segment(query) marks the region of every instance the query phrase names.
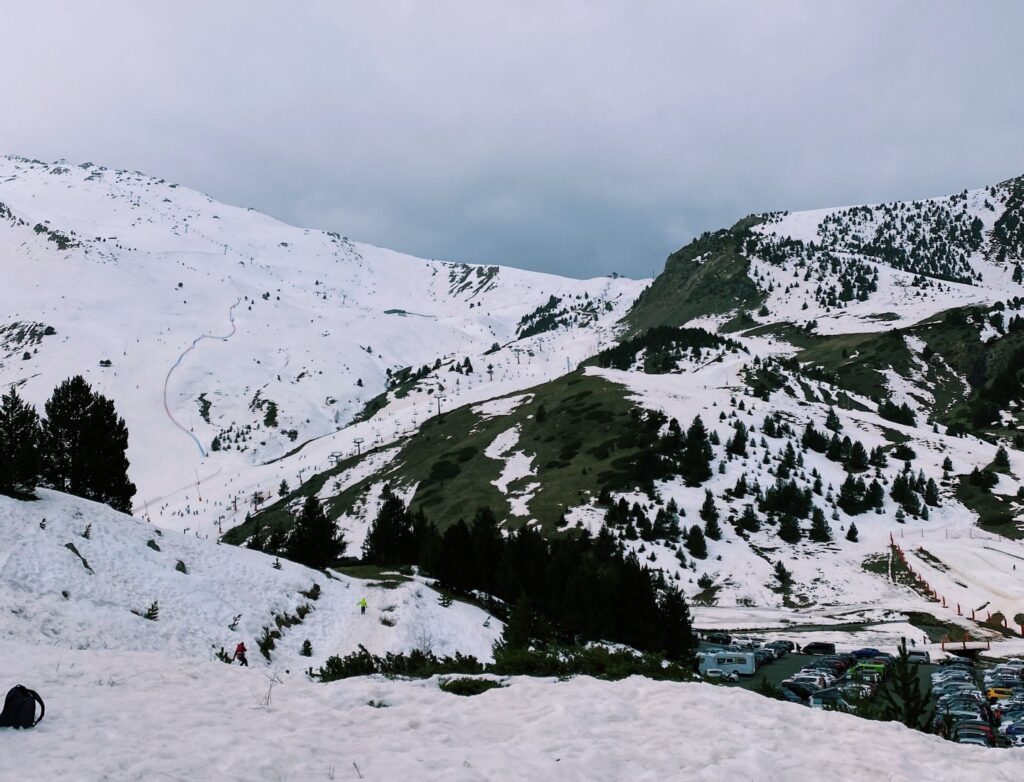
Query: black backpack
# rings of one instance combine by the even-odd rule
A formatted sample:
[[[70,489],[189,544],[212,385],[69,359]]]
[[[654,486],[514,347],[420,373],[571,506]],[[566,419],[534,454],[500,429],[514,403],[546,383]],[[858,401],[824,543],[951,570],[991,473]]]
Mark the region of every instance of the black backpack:
[[[31,728],[40,722],[45,714],[45,706],[42,699],[36,692],[21,685],[16,685],[7,694],[0,717],[0,728],[8,727],[15,728]],[[35,705],[37,701],[40,707],[39,719],[35,719]]]

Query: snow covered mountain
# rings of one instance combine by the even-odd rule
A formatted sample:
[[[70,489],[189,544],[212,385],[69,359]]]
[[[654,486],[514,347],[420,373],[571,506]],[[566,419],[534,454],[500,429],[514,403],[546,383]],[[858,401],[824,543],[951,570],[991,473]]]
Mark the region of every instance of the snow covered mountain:
[[[769,631],[785,624],[803,626],[807,638],[844,639],[852,627],[857,642],[892,646],[902,636],[1016,635],[1024,618],[1024,585],[1014,573],[1024,554],[1020,541],[1024,469],[1021,371],[1024,366],[1024,322],[1017,313],[1024,298],[1024,183],[1024,178],[928,201],[752,216],[725,230],[705,234],[669,258],[665,271],[645,289],[627,315],[617,344],[563,377],[434,418],[408,437],[320,473],[227,537],[241,543],[257,525],[285,525],[304,494],[317,493],[357,545],[376,512],[382,487],[389,485],[443,526],[487,504],[509,525],[536,523],[551,533],[608,527],[636,554],[677,581],[694,602],[699,626]],[[681,474],[686,429],[698,415],[710,434],[712,474],[695,482]],[[701,528],[708,553],[687,540],[692,526]]]
[[[469,360],[474,371],[447,375],[431,399],[420,389],[408,397],[408,411],[330,442],[326,455],[386,441],[426,418],[440,404],[449,407],[554,377],[595,351],[644,283],[610,278],[581,281],[499,267],[427,261],[351,241],[336,233],[293,228],[255,211],[221,204],[198,192],[135,172],[4,157],[0,159],[0,387],[17,386],[24,397],[40,406],[57,382],[77,372],[113,401],[130,428],[131,477],[138,487],[137,512],[157,518],[190,517],[199,505],[215,494],[230,526],[242,496],[275,491],[282,477],[294,483],[302,465],[261,471],[257,468],[351,424],[379,406],[390,386],[393,396],[406,397],[423,367],[446,369]],[[559,340],[545,339],[544,332],[556,325],[569,329]],[[209,510],[203,510],[204,535],[210,531]],[[196,485],[210,482],[206,498]]]
[[[287,561],[259,531],[287,531],[306,497],[317,496],[357,554],[388,488],[444,530],[488,505],[506,529],[529,524],[554,537],[606,531],[687,595],[698,627],[892,649],[902,636],[940,654],[943,638],[989,638],[995,655],[1024,651],[1024,587],[1015,565],[1024,559],[1024,382],[1024,179],[928,201],[749,217],[675,252],[655,281],[571,280],[509,269],[426,261],[284,224],[139,173],[5,158],[0,161],[0,380],[40,406],[58,380],[81,372],[128,420],[132,479],[141,487],[133,517],[42,488],[34,502],[0,497],[0,680],[25,679],[60,703],[44,727],[2,754],[34,776],[126,777],[311,777],[352,769],[356,778],[664,778],[689,771],[704,778],[921,777],[982,764],[990,779],[1013,778],[1013,761],[873,721],[851,727],[874,751],[858,752],[832,716],[696,683],[500,677],[502,687],[464,700],[441,691],[439,677],[409,683],[366,677],[315,685],[302,672],[362,646],[375,653],[425,651],[490,659],[503,624],[477,606],[442,598],[429,577],[363,565],[315,571]],[[215,658],[240,640],[250,645],[250,670],[229,669]],[[113,731],[126,737],[115,753],[77,752]],[[752,735],[741,750],[723,723],[741,712]],[[815,751],[793,755],[776,749],[810,737]],[[679,731],[703,751],[680,757]],[[140,758],[133,748],[157,741],[162,750]]]

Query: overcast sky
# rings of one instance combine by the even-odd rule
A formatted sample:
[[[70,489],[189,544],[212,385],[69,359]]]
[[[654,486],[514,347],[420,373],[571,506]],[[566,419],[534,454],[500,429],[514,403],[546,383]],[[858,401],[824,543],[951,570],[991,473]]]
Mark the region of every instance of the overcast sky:
[[[662,267],[665,256],[703,230],[721,227],[750,212],[817,207],[944,194],[1024,173],[1024,1],[739,2],[486,2],[363,0],[359,2],[61,2],[0,0],[0,152],[136,169],[199,189],[222,201],[260,209],[290,223],[325,229],[425,257],[512,265],[581,277],[618,272],[645,277]]]

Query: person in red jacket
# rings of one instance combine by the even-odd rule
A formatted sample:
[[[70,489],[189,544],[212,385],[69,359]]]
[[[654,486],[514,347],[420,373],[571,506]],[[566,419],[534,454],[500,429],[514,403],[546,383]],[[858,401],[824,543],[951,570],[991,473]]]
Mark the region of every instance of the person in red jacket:
[[[242,666],[248,667],[248,664],[246,656],[246,649],[244,642],[240,642],[236,647],[233,659],[238,660]]]

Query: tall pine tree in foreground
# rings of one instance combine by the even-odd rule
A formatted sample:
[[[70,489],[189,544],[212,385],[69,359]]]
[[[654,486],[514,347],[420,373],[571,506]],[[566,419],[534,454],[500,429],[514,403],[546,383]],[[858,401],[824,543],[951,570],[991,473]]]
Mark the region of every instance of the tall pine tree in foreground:
[[[12,389],[0,399],[0,494],[19,496],[31,495],[37,484],[40,471],[40,450],[41,431],[38,417],[34,409],[23,401],[16,390]]]
[[[413,517],[402,501],[386,486],[382,494],[383,501],[377,516],[367,534],[362,551],[364,561],[379,564],[395,565],[416,562],[418,558],[418,544],[413,528]]]
[[[118,416],[111,400],[94,391],[80,375],[61,382],[45,405],[45,419],[42,430],[43,476],[48,485],[58,490],[107,504],[119,511],[129,513],[136,488],[127,475],[129,464],[127,457],[128,433],[124,420]]]
[[[322,569],[333,562],[344,554],[347,544],[334,523],[326,514],[319,500],[315,496],[311,495],[307,497],[286,545],[286,554],[290,559],[313,568]]]
[[[931,692],[930,688],[922,692],[921,681],[917,673],[917,666],[909,662],[906,642],[904,638],[899,647],[897,660],[892,667],[885,686],[881,692],[881,716],[883,720],[898,721],[910,728],[927,732],[931,728],[935,710],[931,705]]]

